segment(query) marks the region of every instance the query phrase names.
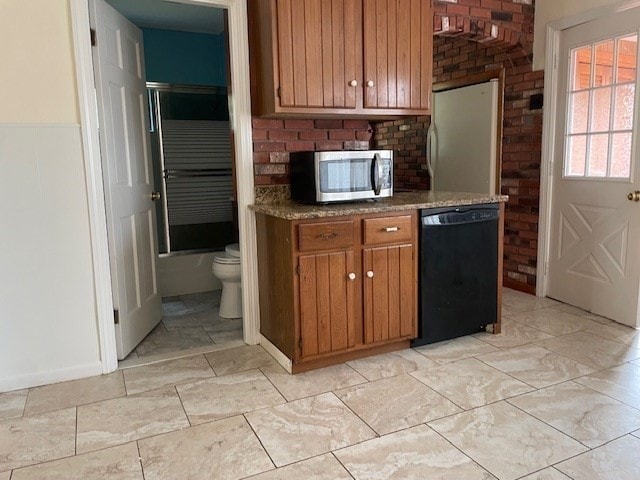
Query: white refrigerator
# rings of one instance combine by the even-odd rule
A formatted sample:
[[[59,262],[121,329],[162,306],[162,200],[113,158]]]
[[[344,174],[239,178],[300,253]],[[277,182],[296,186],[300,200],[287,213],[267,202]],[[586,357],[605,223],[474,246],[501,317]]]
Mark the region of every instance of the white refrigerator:
[[[433,93],[433,103],[431,123],[427,144],[427,165],[431,179],[431,190],[498,194],[499,185],[498,136],[498,117],[501,98],[499,90],[499,83],[497,79],[480,84]]]

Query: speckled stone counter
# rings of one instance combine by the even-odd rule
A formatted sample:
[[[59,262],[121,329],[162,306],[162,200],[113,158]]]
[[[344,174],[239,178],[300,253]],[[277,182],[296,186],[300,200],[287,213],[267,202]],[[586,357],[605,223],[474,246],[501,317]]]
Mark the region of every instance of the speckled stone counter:
[[[378,213],[429,208],[450,207],[504,202],[508,201],[508,196],[482,194],[451,192],[417,191],[395,193],[393,197],[382,199],[378,201],[369,201],[323,205],[308,205],[286,200],[279,203],[265,204],[256,204],[249,207],[256,212],[275,217],[291,220],[353,215],[359,214]]]

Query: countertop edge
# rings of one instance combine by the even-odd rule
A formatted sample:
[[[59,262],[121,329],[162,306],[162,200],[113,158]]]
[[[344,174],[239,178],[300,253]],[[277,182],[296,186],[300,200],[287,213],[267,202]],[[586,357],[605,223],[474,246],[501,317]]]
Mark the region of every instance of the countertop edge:
[[[416,192],[400,193],[391,198],[374,203],[350,203],[323,205],[310,205],[297,203],[292,201],[274,204],[254,204],[248,206],[252,211],[270,216],[287,220],[293,220],[308,219],[377,213],[394,212],[406,210],[417,210],[431,208],[452,207],[493,203],[502,203],[508,201],[508,195],[493,195],[450,192],[428,192]]]

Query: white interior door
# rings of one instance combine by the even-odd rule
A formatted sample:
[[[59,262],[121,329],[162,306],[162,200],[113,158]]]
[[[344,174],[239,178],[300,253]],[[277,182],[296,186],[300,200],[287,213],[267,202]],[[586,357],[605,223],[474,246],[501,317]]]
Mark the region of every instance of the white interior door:
[[[96,30],[97,46],[93,49],[98,108],[100,119],[100,143],[107,210],[107,218],[114,307],[118,312],[116,330],[118,358],[122,359],[160,322],[162,314],[161,299],[159,294],[156,269],[157,249],[157,236],[154,205],[152,201],[153,179],[151,168],[142,32],[103,0],[90,0],[90,16],[92,28]]]
[[[640,326],[638,304],[640,285],[640,202],[627,200],[629,193],[640,190],[640,170],[638,166],[638,35],[640,23],[640,8],[571,28],[562,33],[558,71],[559,87],[558,114],[552,185],[551,237],[548,270],[548,296],[631,326]]]
[[[498,80],[434,93],[433,98],[433,137],[430,161],[433,177],[430,185],[432,190],[482,193],[496,194],[498,173],[497,156],[497,137],[499,90]]]

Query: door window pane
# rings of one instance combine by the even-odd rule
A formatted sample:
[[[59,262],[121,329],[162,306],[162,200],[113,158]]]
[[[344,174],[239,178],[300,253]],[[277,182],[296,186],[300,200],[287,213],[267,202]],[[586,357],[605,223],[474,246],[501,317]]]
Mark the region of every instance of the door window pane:
[[[611,104],[611,90],[610,86],[605,88],[597,89],[593,91],[593,105],[591,111],[592,112],[591,119],[592,124],[591,124],[590,132],[605,132],[609,131],[610,124]]]
[[[578,135],[569,137],[567,156],[567,176],[585,176],[585,163],[586,155],[587,135]]]
[[[586,133],[588,129],[588,122],[589,100],[590,95],[588,91],[583,91],[581,92],[577,92],[570,94],[570,109],[569,116],[570,122],[569,133],[575,134],[580,133]]]
[[[626,37],[618,40],[617,67],[617,83],[635,82],[636,78],[637,60],[637,35]]]
[[[615,94],[615,99],[614,130],[631,130],[633,126],[634,100],[635,96],[635,84],[628,84],[626,85],[616,87]]]
[[[590,141],[588,159],[588,175],[595,177],[605,177],[607,173],[608,143],[609,134],[599,134],[597,135],[590,135]]]
[[[589,177],[602,179],[609,178],[621,179],[630,178],[634,153],[632,149],[636,105],[635,105],[637,73],[637,53],[638,34],[622,36],[575,48],[571,53],[571,73],[568,86],[564,173],[568,177]]]
[[[617,133],[612,135],[611,171],[609,172],[609,176],[613,178],[629,178],[631,173],[632,132],[627,133]]]
[[[594,87],[610,85],[613,83],[613,72],[614,50],[615,42],[612,40],[595,45],[595,60]]]
[[[573,78],[571,84],[571,91],[576,91],[585,89],[591,87],[591,62],[592,50],[590,45],[574,50],[572,57],[573,73]]]

